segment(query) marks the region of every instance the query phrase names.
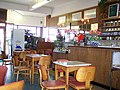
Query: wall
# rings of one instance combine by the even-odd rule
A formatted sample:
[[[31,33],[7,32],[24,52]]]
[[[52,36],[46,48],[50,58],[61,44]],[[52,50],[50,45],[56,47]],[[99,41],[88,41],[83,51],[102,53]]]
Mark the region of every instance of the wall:
[[[80,10],[91,7],[99,5],[98,4],[98,0],[73,0],[72,2],[68,2],[66,5],[66,3],[62,5],[58,6],[54,8],[51,16],[53,16],[51,17],[57,16],[68,13]],[[85,2],[90,2],[88,3]]]
[[[13,23],[19,25],[23,25],[36,26],[45,26],[44,22],[45,24],[45,18],[44,17],[40,17],[30,16],[22,15],[22,13],[17,12],[13,10],[8,10],[7,13],[7,23]],[[41,22],[42,22],[42,23],[41,24]]]

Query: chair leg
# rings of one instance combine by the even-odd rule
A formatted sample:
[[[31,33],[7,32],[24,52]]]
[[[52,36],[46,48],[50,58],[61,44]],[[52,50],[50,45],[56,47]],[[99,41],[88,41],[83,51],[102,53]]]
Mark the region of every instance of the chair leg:
[[[7,65],[5,61],[5,67]]]
[[[17,72],[17,76],[16,81],[18,81],[19,73],[19,69]]]
[[[67,88],[64,89],[67,90]]]
[[[4,62],[2,62],[2,65],[4,65]]]
[[[13,70],[12,79],[13,80],[15,72]]]
[[[41,87],[41,90],[44,90],[44,87]]]
[[[63,77],[64,76],[64,72],[60,72],[60,77]]]
[[[32,83],[31,78],[31,70],[29,71],[30,77],[30,85]]]

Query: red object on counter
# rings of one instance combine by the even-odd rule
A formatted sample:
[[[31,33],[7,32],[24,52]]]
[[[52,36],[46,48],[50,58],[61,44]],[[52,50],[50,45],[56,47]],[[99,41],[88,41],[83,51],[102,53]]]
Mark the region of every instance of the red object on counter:
[[[78,42],[79,42],[84,39],[84,35],[83,34],[79,34],[78,37]]]

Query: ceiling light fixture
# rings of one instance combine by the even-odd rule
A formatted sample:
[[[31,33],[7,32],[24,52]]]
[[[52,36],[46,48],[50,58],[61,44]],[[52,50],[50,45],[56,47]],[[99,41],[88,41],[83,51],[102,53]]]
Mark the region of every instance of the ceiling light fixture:
[[[43,1],[36,4],[32,6],[31,10],[30,8],[31,11],[43,6],[48,3],[54,0],[43,0]]]

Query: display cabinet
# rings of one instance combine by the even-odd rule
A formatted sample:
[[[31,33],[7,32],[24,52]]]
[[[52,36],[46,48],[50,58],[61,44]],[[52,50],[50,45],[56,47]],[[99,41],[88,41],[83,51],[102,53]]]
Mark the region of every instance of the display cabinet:
[[[116,17],[112,18],[107,18],[102,20],[102,28],[101,26],[102,32],[101,36],[103,39],[110,40],[120,40],[120,18]]]

